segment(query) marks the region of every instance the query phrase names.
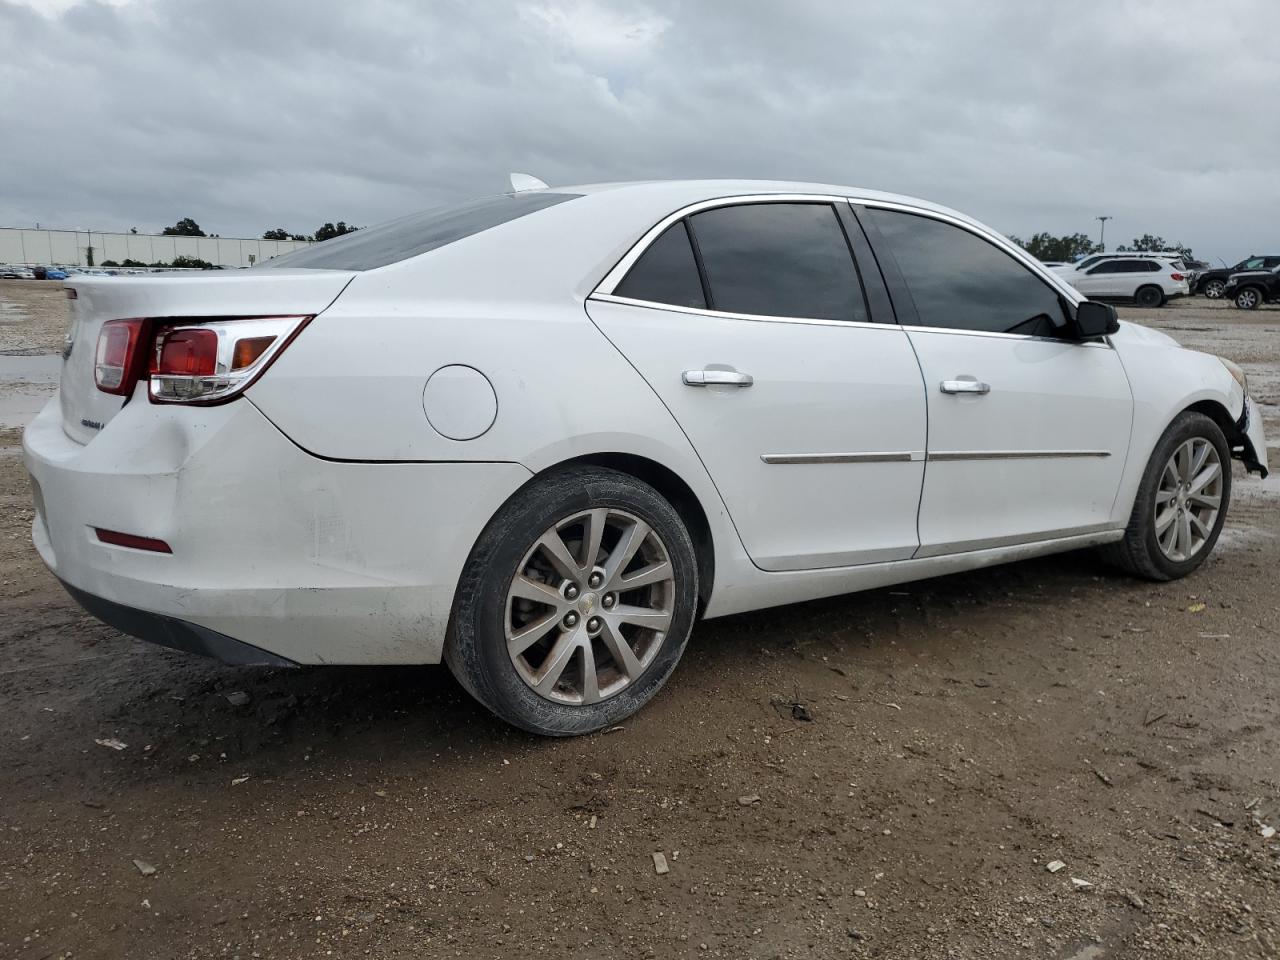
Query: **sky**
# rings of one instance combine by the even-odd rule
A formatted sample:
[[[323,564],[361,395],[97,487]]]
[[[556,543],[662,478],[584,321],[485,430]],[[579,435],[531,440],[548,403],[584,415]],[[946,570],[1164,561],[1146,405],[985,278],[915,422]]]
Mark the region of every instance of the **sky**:
[[[847,184],[914,195],[955,207],[1010,235],[1097,233],[1104,214],[1109,248],[1149,232],[1231,263],[1253,252],[1280,252],[1280,60],[1271,49],[1280,33],[1280,4],[1267,0],[1216,3],[1163,0],[824,2],[816,0],[403,0],[0,0],[0,225],[154,231],[190,215],[210,234],[253,237],[274,226],[308,234],[326,220],[367,225],[434,204],[507,190],[510,171],[529,172],[554,185],[616,180],[707,177],[770,178]]]

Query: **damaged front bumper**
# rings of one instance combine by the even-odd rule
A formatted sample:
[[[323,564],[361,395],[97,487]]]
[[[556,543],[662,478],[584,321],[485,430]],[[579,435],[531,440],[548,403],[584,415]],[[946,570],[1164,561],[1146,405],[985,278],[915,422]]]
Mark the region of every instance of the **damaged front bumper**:
[[[1241,416],[1236,423],[1236,436],[1232,442],[1232,456],[1242,461],[1248,471],[1258,473],[1265,479],[1268,475],[1267,447],[1263,429],[1261,414],[1254,400],[1246,395]]]

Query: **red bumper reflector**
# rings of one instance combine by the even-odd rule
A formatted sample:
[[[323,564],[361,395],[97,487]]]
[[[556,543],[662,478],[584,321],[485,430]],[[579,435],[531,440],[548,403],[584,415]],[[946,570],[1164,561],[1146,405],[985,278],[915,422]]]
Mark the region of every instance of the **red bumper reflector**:
[[[145,537],[98,528],[94,528],[98,540],[103,543],[135,549],[167,554],[172,554],[172,549],[165,541],[153,538]]]

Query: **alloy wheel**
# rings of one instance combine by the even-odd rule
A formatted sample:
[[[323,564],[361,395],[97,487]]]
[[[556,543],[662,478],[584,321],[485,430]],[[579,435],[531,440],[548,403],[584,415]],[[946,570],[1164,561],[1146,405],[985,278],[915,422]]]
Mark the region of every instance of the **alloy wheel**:
[[[1219,280],[1211,280],[1206,285],[1204,289],[1205,296],[1210,299],[1221,299],[1225,290],[1225,284]]]
[[[1177,562],[1185,562],[1200,552],[1212,535],[1221,508],[1223,487],[1223,466],[1216,446],[1204,437],[1193,437],[1178,446],[1164,468],[1155,497],[1155,535],[1159,548],[1168,559]]]
[[[504,620],[508,653],[521,679],[540,696],[560,704],[587,705],[612,697],[635,682],[659,654],[672,620],[676,593],[673,566],[665,543],[645,521],[624,510],[597,507],[562,519],[542,534],[520,562],[508,590]]]
[[[1237,294],[1236,301],[1237,306],[1243,309],[1252,309],[1257,306],[1259,298],[1257,292],[1250,288],[1241,291]]]

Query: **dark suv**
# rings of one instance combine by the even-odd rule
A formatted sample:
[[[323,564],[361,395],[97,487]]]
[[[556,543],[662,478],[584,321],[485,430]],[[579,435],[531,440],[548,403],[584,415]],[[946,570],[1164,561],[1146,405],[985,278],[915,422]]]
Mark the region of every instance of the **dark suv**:
[[[1218,299],[1224,296],[1228,279],[1234,273],[1243,271],[1268,270],[1280,265],[1280,255],[1253,255],[1228,268],[1212,269],[1197,273],[1192,291],[1193,294],[1202,294],[1211,299]]]
[[[1226,281],[1224,287],[1224,296],[1232,298],[1237,308],[1249,310],[1255,309],[1264,303],[1280,302],[1280,265],[1269,270],[1253,270],[1233,274]]]

